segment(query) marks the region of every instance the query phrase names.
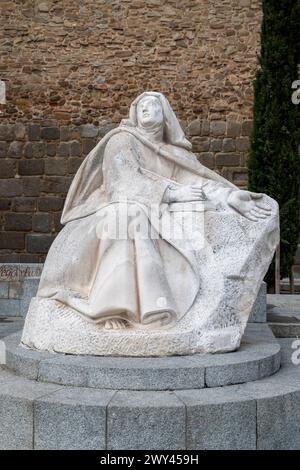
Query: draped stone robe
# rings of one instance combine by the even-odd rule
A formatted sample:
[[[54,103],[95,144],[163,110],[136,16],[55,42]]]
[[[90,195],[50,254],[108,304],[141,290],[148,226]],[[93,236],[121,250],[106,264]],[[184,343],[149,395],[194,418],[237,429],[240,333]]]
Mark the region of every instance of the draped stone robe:
[[[178,163],[176,158],[164,158],[135,133],[121,129],[107,138],[105,144],[101,146],[103,154],[103,181],[101,187],[96,190],[85,203],[86,207],[93,205],[86,213],[71,217],[57,237],[51,247],[46,260],[37,295],[58,300],[74,309],[91,321],[99,322],[112,318],[123,318],[135,324],[147,324],[160,320],[163,324],[181,318],[192,305],[199,289],[200,282],[194,254],[188,240],[173,239],[172,235],[163,233],[161,221],[172,216],[168,205],[163,203],[164,193],[169,185],[195,183],[202,184],[209,203],[216,207],[220,204],[224,205],[229,192],[233,190],[231,183],[225,184],[201,177]],[[137,228],[133,223],[126,230],[127,239],[116,236],[115,229],[116,218],[124,222],[138,217],[140,223]],[[174,146],[164,145],[165,152],[174,153]],[[160,208],[157,214],[150,213],[151,206]],[[189,159],[195,158],[190,152],[186,152]],[[147,237],[151,229],[152,238]],[[85,182],[81,176],[83,187]]]

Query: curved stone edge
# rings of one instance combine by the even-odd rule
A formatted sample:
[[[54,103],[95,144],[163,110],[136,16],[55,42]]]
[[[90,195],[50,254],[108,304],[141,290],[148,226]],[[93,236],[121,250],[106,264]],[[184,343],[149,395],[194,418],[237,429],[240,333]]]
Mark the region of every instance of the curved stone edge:
[[[210,449],[300,449],[300,366],[295,366],[289,361],[293,352],[290,341],[280,340],[284,353],[284,365],[275,375],[256,382],[202,390],[162,391],[126,391],[98,390],[41,383],[17,376],[0,368],[0,449],[128,449],[160,450],[177,449],[191,449],[195,450]]]
[[[19,345],[20,341],[20,334],[15,334],[5,338],[6,348],[6,364],[8,368],[25,377],[43,382],[90,388],[127,390],[175,390],[195,388],[215,387],[258,380],[264,377],[274,374],[280,367],[280,347],[267,325],[248,324],[241,349],[237,352],[224,354],[164,357],[157,358],[72,356],[61,354],[56,354],[31,350]]]

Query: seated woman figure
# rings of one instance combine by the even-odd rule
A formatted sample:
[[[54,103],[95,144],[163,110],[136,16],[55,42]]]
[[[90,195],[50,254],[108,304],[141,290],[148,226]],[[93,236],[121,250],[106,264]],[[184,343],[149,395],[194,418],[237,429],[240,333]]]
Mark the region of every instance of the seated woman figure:
[[[98,335],[101,330],[152,331],[174,329],[181,322],[203,318],[210,329],[238,325],[241,336],[261,282],[270,262],[278,240],[278,215],[277,204],[267,196],[241,190],[215,172],[203,166],[191,151],[191,143],[187,140],[167,99],[158,92],[146,92],[139,96],[131,105],[128,119],[122,121],[119,127],[111,131],[99,142],[82,163],[68,192],[61,221],[65,225],[50,248],[44,267],[36,299],[54,300],[53,309],[63,305],[71,314],[97,326]],[[204,214],[201,227],[193,227],[202,232],[205,242],[200,250],[195,249],[191,239],[180,225],[183,219],[178,218],[178,213],[189,214],[195,213]],[[218,260],[223,292],[213,295],[220,298],[211,310],[207,305],[207,299],[218,283],[211,274],[213,269],[207,257],[208,250]],[[260,264],[250,262],[253,251],[259,246],[264,246]],[[24,343],[37,347],[30,335],[30,327],[25,325]],[[243,310],[241,318],[236,312],[234,320],[230,303],[235,303]],[[27,321],[38,314],[31,305]],[[234,301],[229,301],[229,293]]]

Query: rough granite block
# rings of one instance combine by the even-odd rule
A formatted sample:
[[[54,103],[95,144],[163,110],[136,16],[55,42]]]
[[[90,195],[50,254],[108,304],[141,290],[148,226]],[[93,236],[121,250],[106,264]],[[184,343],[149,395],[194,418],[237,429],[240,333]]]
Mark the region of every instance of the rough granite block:
[[[0,299],[7,299],[9,294],[9,283],[6,281],[0,281]]]
[[[107,448],[112,450],[117,449],[121,450],[136,449],[150,450],[185,449],[185,405],[171,392],[157,392],[119,391],[114,397],[108,407],[107,426]]]
[[[41,278],[35,277],[31,278],[25,278],[23,282],[23,295],[20,302],[20,316],[25,317],[27,313],[31,299],[35,296],[37,291],[40,279]]]
[[[21,299],[23,295],[23,282],[21,281],[10,281],[9,284],[9,298],[12,299]]]
[[[257,400],[257,448],[264,450],[300,450],[300,390],[285,394],[282,392],[281,396],[265,398],[261,398]],[[272,387],[275,385],[269,385]]]
[[[31,401],[26,399],[7,396],[2,396],[1,391],[1,385],[0,387],[0,450],[25,450],[32,449],[33,435],[33,409]]]
[[[47,384],[41,384],[18,377],[8,373],[0,369],[0,450],[9,450],[13,449],[20,450],[33,449],[33,400],[38,397],[51,393],[59,387],[57,385]]]
[[[13,316],[18,316],[20,313],[20,300],[18,299],[0,299],[0,317]]]
[[[110,389],[123,390],[133,389],[138,390],[171,390],[175,388],[200,388],[204,387],[204,367],[198,366],[194,363],[184,359],[183,357],[154,358],[130,358],[90,357],[49,355],[50,359],[44,360],[40,363],[39,380],[78,386]]]
[[[106,445],[106,408],[109,402],[112,398],[115,392],[104,390],[92,390],[84,388],[66,388],[36,401],[34,411],[34,449],[41,450],[51,449],[64,450],[98,450],[105,449]]]
[[[239,389],[239,385],[231,387],[199,390],[177,391],[175,393],[186,406],[187,420],[187,449],[202,450],[254,450],[256,447],[256,405],[255,400],[250,398]]]

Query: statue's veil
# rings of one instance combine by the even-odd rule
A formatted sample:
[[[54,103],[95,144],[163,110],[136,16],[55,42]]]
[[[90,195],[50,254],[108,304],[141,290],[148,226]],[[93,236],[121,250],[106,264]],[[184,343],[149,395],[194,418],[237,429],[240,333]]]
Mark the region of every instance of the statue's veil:
[[[173,110],[168,100],[162,93],[156,92],[144,92],[135,99],[132,103],[130,107],[129,115],[129,119],[121,121],[121,125],[128,124],[132,126],[137,127],[138,123],[137,118],[137,105],[141,99],[147,96],[153,96],[157,98],[160,102],[162,107],[164,118],[164,138],[166,143],[183,148],[190,150],[192,149],[192,144],[186,139],[185,135]]]

